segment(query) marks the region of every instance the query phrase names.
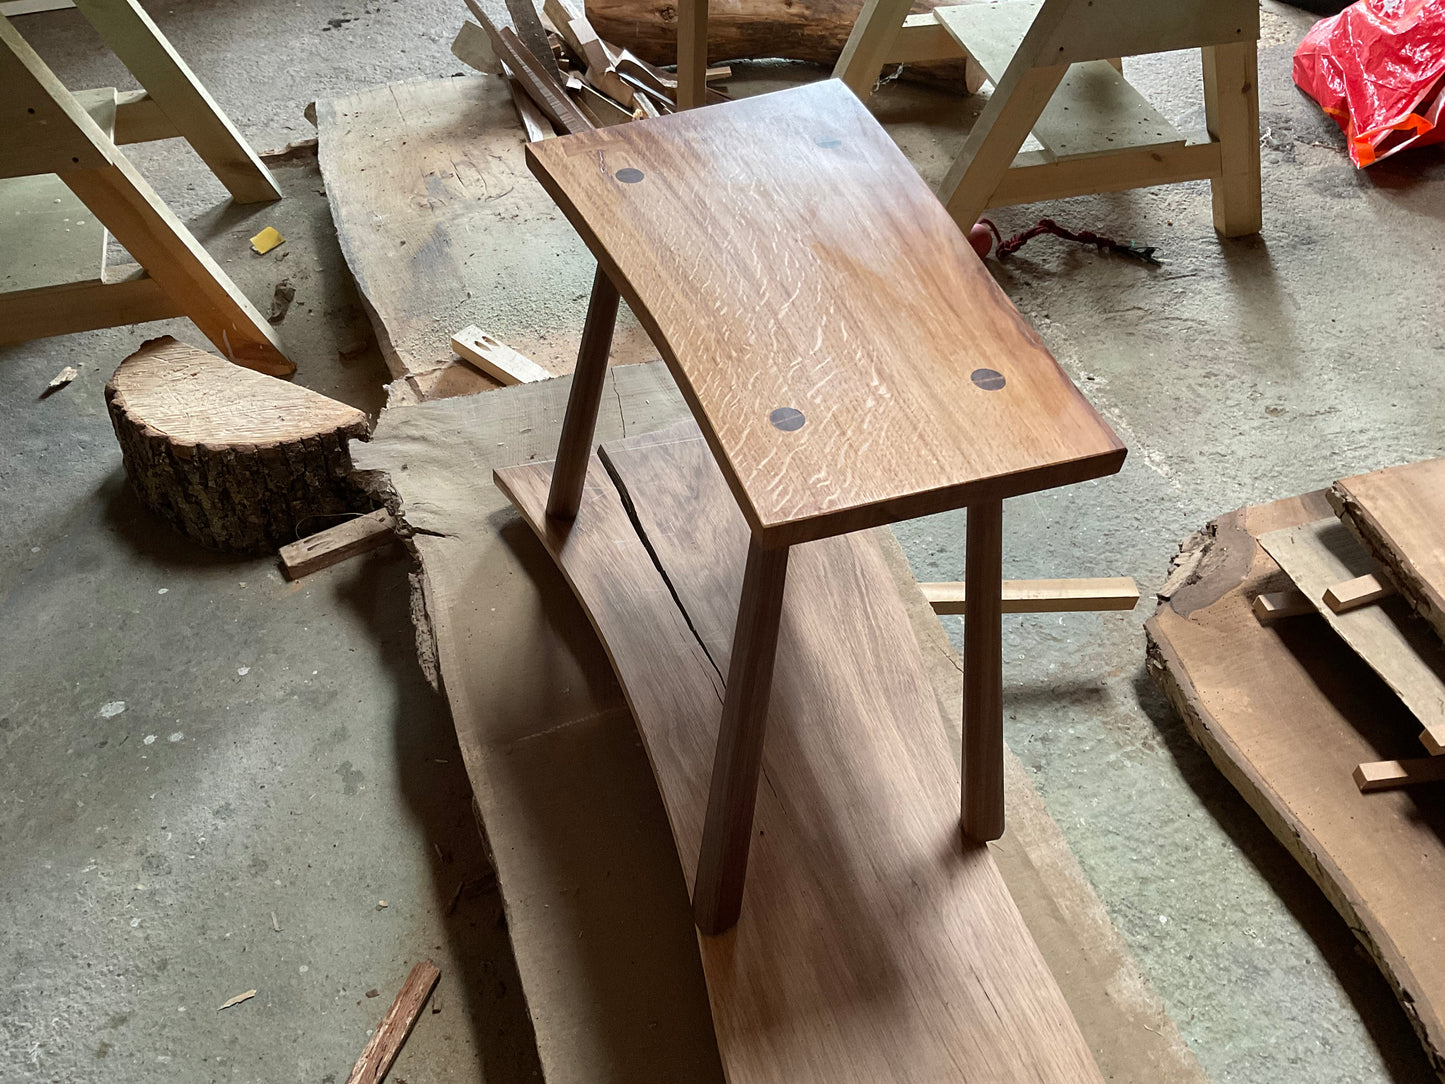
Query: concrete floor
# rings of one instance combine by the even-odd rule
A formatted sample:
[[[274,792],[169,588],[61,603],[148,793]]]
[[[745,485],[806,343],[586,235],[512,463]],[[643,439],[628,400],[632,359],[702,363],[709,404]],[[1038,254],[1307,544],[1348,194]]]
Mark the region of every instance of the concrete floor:
[[[200,551],[149,519],[126,489],[100,393],[107,375],[142,339],[167,331],[196,339],[186,322],[49,339],[0,353],[0,739],[7,787],[0,794],[0,990],[0,1079],[7,1081],[341,1081],[411,962],[427,954],[442,967],[441,1012],[423,1021],[392,1074],[398,1080],[531,1080],[536,1068],[496,893],[489,890],[449,716],[413,661],[406,557],[391,549],[289,585],[269,561],[238,561]],[[1261,238],[1222,243],[1210,229],[1207,186],[1197,184],[1006,210],[995,216],[1006,233],[1050,213],[1067,224],[1159,244],[1167,266],[1155,269],[1042,238],[994,273],[1131,449],[1120,477],[1008,503],[1006,575],[1134,574],[1147,594],[1161,584],[1176,541],[1224,510],[1317,487],[1350,473],[1442,452],[1445,319],[1429,300],[1445,234],[1445,154],[1436,148],[1356,173],[1335,130],[1289,83],[1289,55],[1312,17],[1267,1],[1260,63],[1267,227]],[[1113,917],[1211,1077],[1222,1084],[1433,1080],[1390,991],[1311,883],[1193,744],[1144,675],[1141,613],[1006,618],[1008,735]],[[450,0],[225,4],[203,0],[151,11],[259,149],[311,135],[300,113],[307,101],[394,79],[449,76],[460,67],[445,48],[462,15]],[[187,150],[139,147],[135,159],[255,300],[284,276],[299,288],[282,332],[302,366],[298,381],[374,412],[386,374],[375,351],[352,351],[366,325],[339,256],[314,162],[278,169],[288,199],[264,208],[236,208]],[[16,21],[71,86],[133,85],[73,12]],[[1128,72],[1181,127],[1201,125],[1197,70],[1182,56],[1129,60]],[[958,578],[963,570],[963,518],[944,515],[899,529],[919,578]],[[905,145],[932,177],[958,138],[910,133]],[[272,223],[291,239],[268,258],[251,256],[244,238]],[[911,97],[883,92],[874,105],[885,121],[915,121]],[[72,387],[41,401],[39,391],[67,363],[83,371]],[[255,1000],[218,1014],[224,999],[254,987]]]

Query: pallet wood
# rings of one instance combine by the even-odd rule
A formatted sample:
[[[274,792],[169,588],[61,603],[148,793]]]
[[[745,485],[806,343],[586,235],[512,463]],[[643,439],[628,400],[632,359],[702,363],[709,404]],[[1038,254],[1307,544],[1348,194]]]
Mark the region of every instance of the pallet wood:
[[[1390,579],[1441,638],[1445,640],[1445,525],[1445,459],[1433,459],[1342,479],[1330,489],[1330,502],[1342,519],[1389,573]]]
[[[284,573],[289,580],[296,580],[395,541],[396,519],[388,509],[382,508],[308,536],[281,548],[279,553]]]
[[[429,960],[424,960],[414,966],[380,1024],[372,1035],[346,1080],[346,1084],[381,1084],[415,1024],[417,1018],[440,978],[440,970]]]
[[[1432,755],[1445,753],[1445,650],[1429,628],[1415,618],[1406,602],[1395,596],[1377,604],[1338,614],[1323,602],[1325,593],[1333,585],[1356,576],[1375,565],[1372,559],[1334,515],[1313,522],[1262,536],[1259,541],[1330,625],[1394,691],[1419,720],[1421,740]]]
[[[362,412],[296,385],[237,367],[167,336],[149,341],[123,361],[106,387],[106,403],[122,452],[127,477],[146,509],[202,545],[231,552],[266,553],[295,540],[300,527],[316,527],[316,518],[369,510],[370,500],[352,479],[348,440],[367,435],[367,418]]]
[[[862,104],[841,83],[831,81],[527,147],[529,163],[645,327],[693,408],[752,529],[769,548],[1113,473],[1123,464],[1124,448],[1014,309],[915,170]],[[868,364],[842,364],[863,342],[868,346]],[[830,214],[817,214],[818,192],[830,189]],[[611,177],[598,184],[599,159]],[[705,191],[709,214],[695,213]],[[961,436],[988,431],[987,442]]]
[[[653,775],[604,653],[555,566],[489,479],[492,468],[546,458],[554,452],[571,376],[491,394],[384,410],[372,441],[355,447],[358,467],[389,473],[422,569],[419,636],[432,645],[494,857],[511,937],[545,1078],[551,1084],[722,1084],[722,1076],[684,881]],[[1205,1077],[1134,962],[1017,760],[1006,754],[1009,833],[990,850],[1105,1074],[1114,1084],[1206,1084]],[[597,430],[601,441],[652,430],[686,416],[686,408],[661,363],[610,369]],[[884,535],[884,555],[926,661],[953,756],[958,748],[959,663],[938,621],[923,604],[897,544]]]
[[[1100,1080],[1097,1071],[984,846],[957,847],[958,771],[909,627],[872,536],[831,538],[792,553],[763,764],[769,785],[759,791],[750,871],[741,922],[725,936],[698,936],[723,1063],[730,1079],[755,1081]],[[574,526],[562,529],[542,514],[551,474],[546,464],[509,468],[496,475],[577,591],[613,660],[653,761],[685,875],[694,868],[701,842],[712,756],[749,532],[701,438],[670,431],[605,445],[610,474],[627,497],[603,482],[598,462]],[[667,574],[665,587],[650,552]]]
[[[1132,610],[1139,598],[1138,587],[1130,576],[1113,578],[1018,580],[1004,580],[1001,586],[1001,613],[1079,612]],[[964,582],[919,583],[919,589],[937,615],[958,615],[967,613],[966,591]]]
[[[1252,598],[1287,584],[1286,575],[1256,540],[1269,532],[1302,526],[1330,513],[1322,492],[1305,496],[1240,510],[1215,520],[1201,535],[1200,550],[1180,557],[1200,560],[1188,586],[1175,592],[1146,624],[1149,673],[1184,719],[1189,731],[1346,920],[1392,985],[1437,1071],[1445,1071],[1445,942],[1439,935],[1445,916],[1445,807],[1436,788],[1361,795],[1351,775],[1359,763],[1411,756],[1413,719],[1378,677],[1323,622],[1303,619],[1262,627],[1249,610]]]

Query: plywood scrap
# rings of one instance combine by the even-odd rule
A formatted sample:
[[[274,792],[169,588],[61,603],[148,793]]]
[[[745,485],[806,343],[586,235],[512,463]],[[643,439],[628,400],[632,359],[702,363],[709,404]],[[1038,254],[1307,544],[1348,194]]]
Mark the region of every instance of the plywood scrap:
[[[479,24],[465,20],[451,46],[452,54],[477,71],[489,74],[501,74],[501,62],[488,34]]]
[[[553,375],[517,351],[484,332],[475,325],[469,325],[453,335],[451,339],[452,349],[465,360],[505,386],[550,379]]]
[[[1377,604],[1337,613],[1323,602],[1329,587],[1355,578],[1375,566],[1373,560],[1335,516],[1329,515],[1317,520],[1261,535],[1258,541],[1345,642],[1390,686],[1424,729],[1419,736],[1431,753],[1445,745],[1445,647],[1400,597],[1389,597]]]
[[[1139,597],[1138,586],[1131,577],[1112,578],[1003,581],[1002,613],[1114,611],[1134,609]],[[967,608],[964,582],[920,583],[919,588],[936,614],[965,614]]]
[[[1368,573],[1333,585],[1324,592],[1323,601],[1334,613],[1341,614],[1374,603],[1395,594],[1394,588],[1375,573]]]
[[[266,553],[294,540],[311,519],[369,510],[372,500],[352,478],[348,440],[366,437],[369,423],[361,411],[289,382],[241,368],[166,336],[146,343],[122,362],[105,389],[107,408],[121,448],[127,478],[146,509],[202,545],[231,552]]]
[[[286,578],[295,580],[337,564],[349,558],[380,548],[395,539],[396,519],[389,510],[383,508],[357,517],[282,547],[279,554]]]
[[[1429,783],[1445,781],[1445,756],[1429,756],[1427,757],[1362,763],[1356,767],[1353,777],[1361,792],[1370,792]]]
[[[1413,718],[1375,673],[1323,621],[1290,621],[1262,627],[1251,611],[1251,600],[1287,582],[1281,567],[1257,541],[1271,532],[1306,526],[1331,512],[1323,493],[1238,510],[1218,519],[1191,541],[1190,552],[1200,557],[1196,578],[1163,603],[1146,625],[1149,673],[1182,717],[1190,733],[1341,914],[1389,981],[1438,1072],[1445,1069],[1445,895],[1445,798],[1438,788],[1414,788],[1362,795],[1351,775],[1360,763],[1411,758]]]
[[[429,960],[423,960],[414,966],[380,1024],[372,1035],[346,1080],[346,1084],[381,1084],[403,1046],[440,977],[440,970]]]
[[[1445,459],[1431,459],[1343,479],[1335,484],[1328,495],[1332,506],[1388,573],[1391,581],[1441,638],[1445,640]]]

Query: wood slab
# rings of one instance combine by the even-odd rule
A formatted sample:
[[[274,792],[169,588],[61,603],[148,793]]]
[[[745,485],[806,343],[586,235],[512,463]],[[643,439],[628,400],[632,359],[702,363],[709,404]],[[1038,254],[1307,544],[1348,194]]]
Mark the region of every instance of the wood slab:
[[[1384,683],[1323,621],[1305,616],[1262,626],[1250,610],[1253,597],[1287,587],[1288,577],[1256,540],[1268,532],[1298,527],[1330,513],[1322,492],[1233,512],[1211,523],[1178,562],[1197,561],[1194,571],[1146,624],[1149,670],[1203,748],[1345,918],[1395,990],[1437,1071],[1445,1072],[1445,938],[1445,892],[1445,802],[1437,787],[1361,794],[1351,775],[1360,763],[1414,756],[1413,719]]]
[[[449,336],[473,323],[554,373],[572,370],[592,272],[584,249],[525,167],[522,148],[526,140],[504,78],[482,75],[383,86],[317,104],[319,160],[341,248],[366,304],[388,367],[416,399],[457,395],[496,388],[499,383],[454,357]],[[640,361],[657,357],[644,335],[629,317],[621,322],[612,353],[615,361]]]
[[[576,600],[535,536],[491,483],[492,468],[549,458],[555,448],[571,377],[557,381],[384,410],[372,439],[354,450],[359,467],[388,474],[421,565],[417,618],[424,665],[437,676],[449,702],[506,904],[510,937],[544,1076],[552,1084],[718,1084],[723,1079],[684,879],[649,762],[605,655]],[[1116,1084],[1208,1084],[1196,1061],[1136,964],[1016,758],[1005,752],[1009,832],[989,849],[1107,1079]],[[615,368],[609,372],[597,428],[600,441],[655,429],[686,416],[686,408],[661,363]],[[897,544],[884,535],[884,557],[926,663],[954,758],[958,752],[959,663],[939,622],[926,607]]]
[[[609,275],[667,362],[751,528],[766,547],[785,545],[1115,473],[1126,451],[987,272],[952,219],[882,127],[842,82],[829,81],[526,146],[528,163]]]
[[[1445,640],[1445,459],[1433,459],[1347,478],[1337,482],[1328,495],[1333,507],[1385,569],[1391,580],[1441,638]]]
[[[960,842],[957,808],[958,766],[901,603],[872,535],[835,537],[794,551],[785,597],[751,859],[741,918],[735,930],[699,941],[722,1063],[735,1081],[1102,1081],[1086,1045],[985,847]],[[497,481],[542,538],[589,613],[621,680],[657,776],[685,877],[696,865],[748,530],[704,442],[690,421],[679,428],[604,446],[614,487],[596,462],[575,523],[560,530],[544,514],[551,465],[528,465],[497,471]]]
[[[1335,585],[1374,570],[1375,562],[1337,517],[1329,516],[1312,522],[1261,535],[1258,540],[1335,631],[1387,683],[1423,727],[1423,733],[1411,726],[1432,755],[1445,753],[1445,647],[1399,596],[1385,598],[1373,604],[1336,613],[1324,598]]]

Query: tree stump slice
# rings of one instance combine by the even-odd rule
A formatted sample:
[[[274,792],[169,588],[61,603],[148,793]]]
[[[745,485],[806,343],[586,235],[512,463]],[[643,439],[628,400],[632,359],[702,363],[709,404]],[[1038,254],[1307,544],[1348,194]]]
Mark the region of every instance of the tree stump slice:
[[[376,503],[353,479],[348,439],[368,436],[367,418],[361,411],[299,386],[234,365],[168,337],[148,341],[121,364],[106,387],[107,408],[121,448],[127,477],[146,509],[205,547],[248,555],[272,552],[302,536],[335,524],[337,516],[370,511]]]

